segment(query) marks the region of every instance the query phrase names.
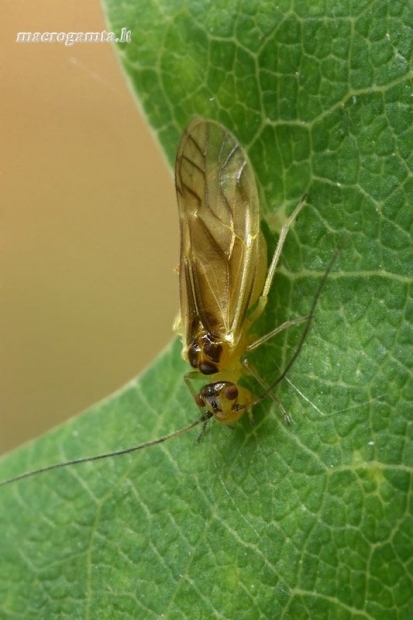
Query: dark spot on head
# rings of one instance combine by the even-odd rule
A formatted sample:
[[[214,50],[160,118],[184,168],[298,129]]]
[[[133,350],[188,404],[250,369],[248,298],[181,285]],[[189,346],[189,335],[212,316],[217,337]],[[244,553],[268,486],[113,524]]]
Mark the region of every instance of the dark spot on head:
[[[231,407],[232,411],[240,411],[245,409],[246,408],[245,405],[240,404],[236,404]]]
[[[217,384],[209,384],[207,385],[206,385],[202,388],[201,393],[204,398],[209,398],[213,397],[216,393],[216,390],[215,385]]]
[[[232,384],[226,389],[225,394],[226,398],[229,400],[235,400],[238,396],[239,392],[237,386],[234,384]]]

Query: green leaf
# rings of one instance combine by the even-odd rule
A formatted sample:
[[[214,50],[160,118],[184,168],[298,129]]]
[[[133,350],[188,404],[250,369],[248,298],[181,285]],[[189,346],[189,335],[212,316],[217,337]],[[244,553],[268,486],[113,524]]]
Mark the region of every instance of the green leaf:
[[[308,200],[286,242],[266,315],[256,328],[261,334],[287,319],[307,315],[323,271],[343,238],[348,240],[322,294],[311,331],[300,356],[276,394],[295,422],[287,427],[271,398],[254,407],[255,427],[245,417],[232,432],[213,423],[202,443],[196,444],[197,430],[133,455],[53,471],[0,489],[1,552],[0,567],[0,617],[14,619],[244,618],[408,620],[413,617],[412,412],[413,390],[413,302],[412,298],[413,154],[413,8],[410,1],[249,2],[106,1],[110,29],[131,28],[132,44],[119,44],[121,59],[143,109],[171,164],[182,129],[195,114],[225,123],[248,150],[263,194],[263,211],[270,248],[274,248],[280,219],[308,191]],[[143,442],[184,426],[199,415],[181,378],[187,369],[180,357],[180,344],[175,340],[143,376],[78,418],[3,460],[2,478],[51,463]],[[303,326],[289,329],[253,353],[253,362],[266,382],[272,382],[293,353]]]

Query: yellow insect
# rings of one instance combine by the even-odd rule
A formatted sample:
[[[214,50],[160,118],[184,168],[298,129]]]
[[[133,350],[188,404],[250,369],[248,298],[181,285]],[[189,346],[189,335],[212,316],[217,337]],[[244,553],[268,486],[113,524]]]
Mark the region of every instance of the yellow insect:
[[[263,311],[288,230],[304,205],[302,199],[282,228],[277,247],[267,274],[267,248],[260,226],[259,198],[253,170],[246,153],[234,136],[217,122],[196,118],[187,126],[177,152],[175,174],[181,237],[180,266],[180,314],[175,328],[182,336],[183,345],[182,356],[195,369],[184,377],[197,403],[219,422],[229,424],[239,419],[256,401],[248,390],[237,383],[243,374],[255,374],[250,365],[243,360],[244,355],[290,325],[307,319],[287,322],[255,342],[250,341],[250,328]],[[196,393],[191,381],[209,375],[213,380]]]
[[[275,386],[281,381],[296,359],[307,334],[316,304],[338,252],[334,256],[319,285],[308,316],[286,322],[257,340],[251,340],[250,328],[264,310],[269,292],[288,231],[305,203],[304,196],[282,226],[274,255],[267,272],[267,250],[265,240],[260,230],[260,216],[258,192],[252,168],[246,153],[232,133],[217,122],[196,118],[190,122],[183,135],[176,157],[176,183],[181,235],[180,268],[180,312],[174,329],[181,334],[183,345],[182,356],[194,369],[185,375],[185,380],[201,412],[201,416],[186,426],[169,434],[145,443],[112,452],[50,465],[15,477],[0,483],[5,484],[58,468],[129,453],[169,440],[182,434],[213,417],[220,423],[231,424],[270,394],[282,409],[287,420],[288,416],[272,392]],[[288,327],[306,321],[298,347],[281,374],[267,387],[245,358],[249,352]],[[256,398],[238,382],[243,375],[253,376],[265,390]],[[210,380],[198,393],[192,382],[206,377]]]

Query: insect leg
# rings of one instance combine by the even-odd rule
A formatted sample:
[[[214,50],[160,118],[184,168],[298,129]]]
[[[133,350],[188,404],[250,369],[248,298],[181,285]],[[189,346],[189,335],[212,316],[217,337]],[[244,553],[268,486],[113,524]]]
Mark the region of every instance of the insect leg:
[[[208,420],[204,420],[202,424],[201,430],[198,435],[197,439],[197,443],[200,443],[203,439],[206,433],[207,428],[208,424]]]
[[[267,274],[262,293],[259,299],[255,310],[250,318],[251,324],[256,321],[263,311],[266,305],[269,291],[271,287],[277,265],[282,252],[283,246],[289,230],[305,203],[307,195],[305,194],[300,201],[281,229],[279,239]]]
[[[197,439],[197,442],[201,442],[207,430],[208,422],[212,416],[206,412],[206,408],[201,406],[198,399],[198,394],[193,385],[192,380],[197,379],[204,378],[204,375],[197,371],[193,371],[185,374],[184,379],[186,385],[199,409],[201,415],[200,420],[202,423],[202,427]]]
[[[261,297],[266,298],[269,292],[278,262],[282,252],[283,246],[289,230],[297,216],[304,206],[307,198],[306,193],[301,199],[296,207],[285,223],[283,224],[278,241],[268,272]]]
[[[246,358],[242,362],[245,368],[250,375],[255,378],[258,383],[263,387],[265,391],[268,391],[268,387],[262,379],[256,370],[250,362]],[[269,391],[268,394],[270,396],[280,409],[283,415],[284,419],[287,424],[291,424],[292,420],[290,416],[278,398],[273,393]],[[251,409],[248,412],[251,421],[252,419],[252,414]],[[253,404],[256,404],[260,400],[256,400]]]
[[[275,328],[263,336],[257,339],[246,347],[246,352],[249,352],[257,348],[262,344],[273,337],[277,334],[286,329],[292,326],[297,325],[310,320],[311,316],[305,316],[307,317],[302,317],[285,322],[279,326]]]
[[[196,370],[191,372],[185,373],[184,378],[185,383],[200,411],[201,415],[204,415],[205,410],[199,403],[197,398],[198,394],[193,385],[191,381],[205,377]]]

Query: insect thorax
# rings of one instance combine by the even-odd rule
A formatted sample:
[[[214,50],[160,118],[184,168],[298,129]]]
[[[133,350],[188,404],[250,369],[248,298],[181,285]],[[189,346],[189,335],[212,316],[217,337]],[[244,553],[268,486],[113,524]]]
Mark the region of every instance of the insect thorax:
[[[235,367],[239,368],[240,364],[239,358],[241,353],[245,350],[244,338],[235,344],[204,330],[200,330],[195,337],[187,349],[187,359],[192,367],[205,375],[213,375],[224,370],[231,370]]]

